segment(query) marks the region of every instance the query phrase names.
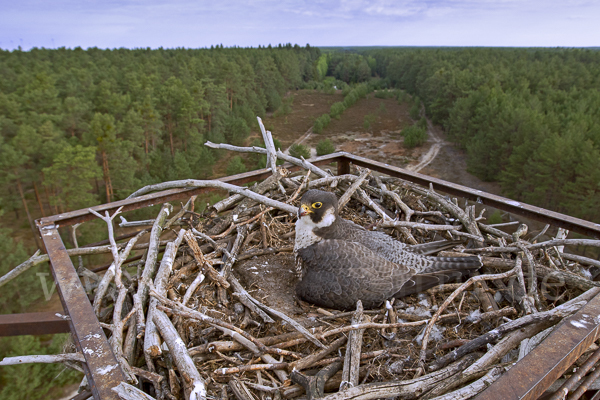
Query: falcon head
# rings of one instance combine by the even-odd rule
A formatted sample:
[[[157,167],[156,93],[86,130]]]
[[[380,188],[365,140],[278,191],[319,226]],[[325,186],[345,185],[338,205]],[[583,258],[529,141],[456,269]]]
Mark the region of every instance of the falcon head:
[[[338,201],[336,196],[332,193],[314,189],[310,189],[302,196],[300,206],[298,210],[298,219],[308,222],[308,218],[315,227],[322,227],[329,226],[338,218]]]

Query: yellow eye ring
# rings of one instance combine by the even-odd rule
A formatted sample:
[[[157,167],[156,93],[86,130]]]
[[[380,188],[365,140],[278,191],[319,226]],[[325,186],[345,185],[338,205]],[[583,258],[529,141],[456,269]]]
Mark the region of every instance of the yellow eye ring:
[[[320,202],[316,202],[312,204],[312,207],[316,209],[318,209],[322,207],[322,203]]]

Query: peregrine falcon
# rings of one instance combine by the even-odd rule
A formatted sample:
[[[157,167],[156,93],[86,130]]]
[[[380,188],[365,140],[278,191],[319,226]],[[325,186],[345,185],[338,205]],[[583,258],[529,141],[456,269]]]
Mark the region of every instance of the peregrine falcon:
[[[479,257],[432,257],[421,254],[429,245],[410,246],[396,240],[382,232],[368,230],[339,216],[337,197],[332,193],[314,189],[306,192],[301,199],[296,225],[295,244],[294,251],[302,266],[302,277],[296,288],[296,293],[301,299],[320,306],[345,310],[355,308],[357,300],[361,300],[365,308],[376,308],[386,300],[394,297],[398,298],[421,291],[461,276],[461,271],[478,269],[482,264]]]

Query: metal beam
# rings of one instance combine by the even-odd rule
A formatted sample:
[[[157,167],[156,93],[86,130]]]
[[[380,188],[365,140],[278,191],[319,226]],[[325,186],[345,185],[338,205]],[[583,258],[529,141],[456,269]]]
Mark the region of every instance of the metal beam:
[[[189,198],[191,196],[218,190],[213,188],[195,188],[187,189],[183,188],[181,189],[172,189],[140,196],[135,198],[122,200],[91,207],[90,208],[101,214],[108,210],[110,214],[115,212],[119,207],[123,207],[123,211],[128,211],[142,208],[166,202]],[[96,217],[87,208],[42,218],[36,220],[37,228],[49,225],[59,224],[61,226],[70,225],[95,219]],[[221,178],[217,180],[236,185],[241,185],[247,183],[264,180],[272,174],[271,169],[262,169],[235,175]],[[329,164],[343,158],[338,157],[334,157],[330,156],[319,157],[310,161],[316,166]],[[287,163],[282,166],[291,171],[295,171],[300,169],[300,167]]]
[[[539,345],[535,349],[522,359],[477,397],[476,400],[492,400],[496,399],[513,400],[535,400],[545,392],[590,346],[600,335],[600,294],[598,294],[575,314],[565,320]]]
[[[69,322],[56,314],[63,313],[62,309],[60,312],[37,312],[18,314],[4,314],[0,315],[0,337],[5,336],[36,335],[64,333],[70,333]]]
[[[111,389],[127,379],[115,357],[104,333],[97,319],[76,271],[71,261],[59,234],[56,224],[39,228],[50,259],[51,269],[64,310],[70,316],[71,328],[75,343],[79,351],[84,355],[86,362],[83,366],[95,400],[116,400],[120,397]]]

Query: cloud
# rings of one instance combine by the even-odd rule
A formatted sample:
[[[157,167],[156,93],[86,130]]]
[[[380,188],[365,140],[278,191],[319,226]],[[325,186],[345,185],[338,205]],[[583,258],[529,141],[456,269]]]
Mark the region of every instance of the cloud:
[[[284,43],[320,45],[362,45],[551,46],[597,46],[600,41],[600,31],[596,27],[595,16],[600,15],[600,4],[591,1],[527,0],[333,0],[224,0],[216,2],[188,0],[107,0],[102,2],[89,0],[21,0],[17,2],[6,2],[0,15],[0,48],[14,48],[20,44],[26,49],[33,47],[93,47],[107,48],[124,47],[208,47],[212,44],[251,46]]]

